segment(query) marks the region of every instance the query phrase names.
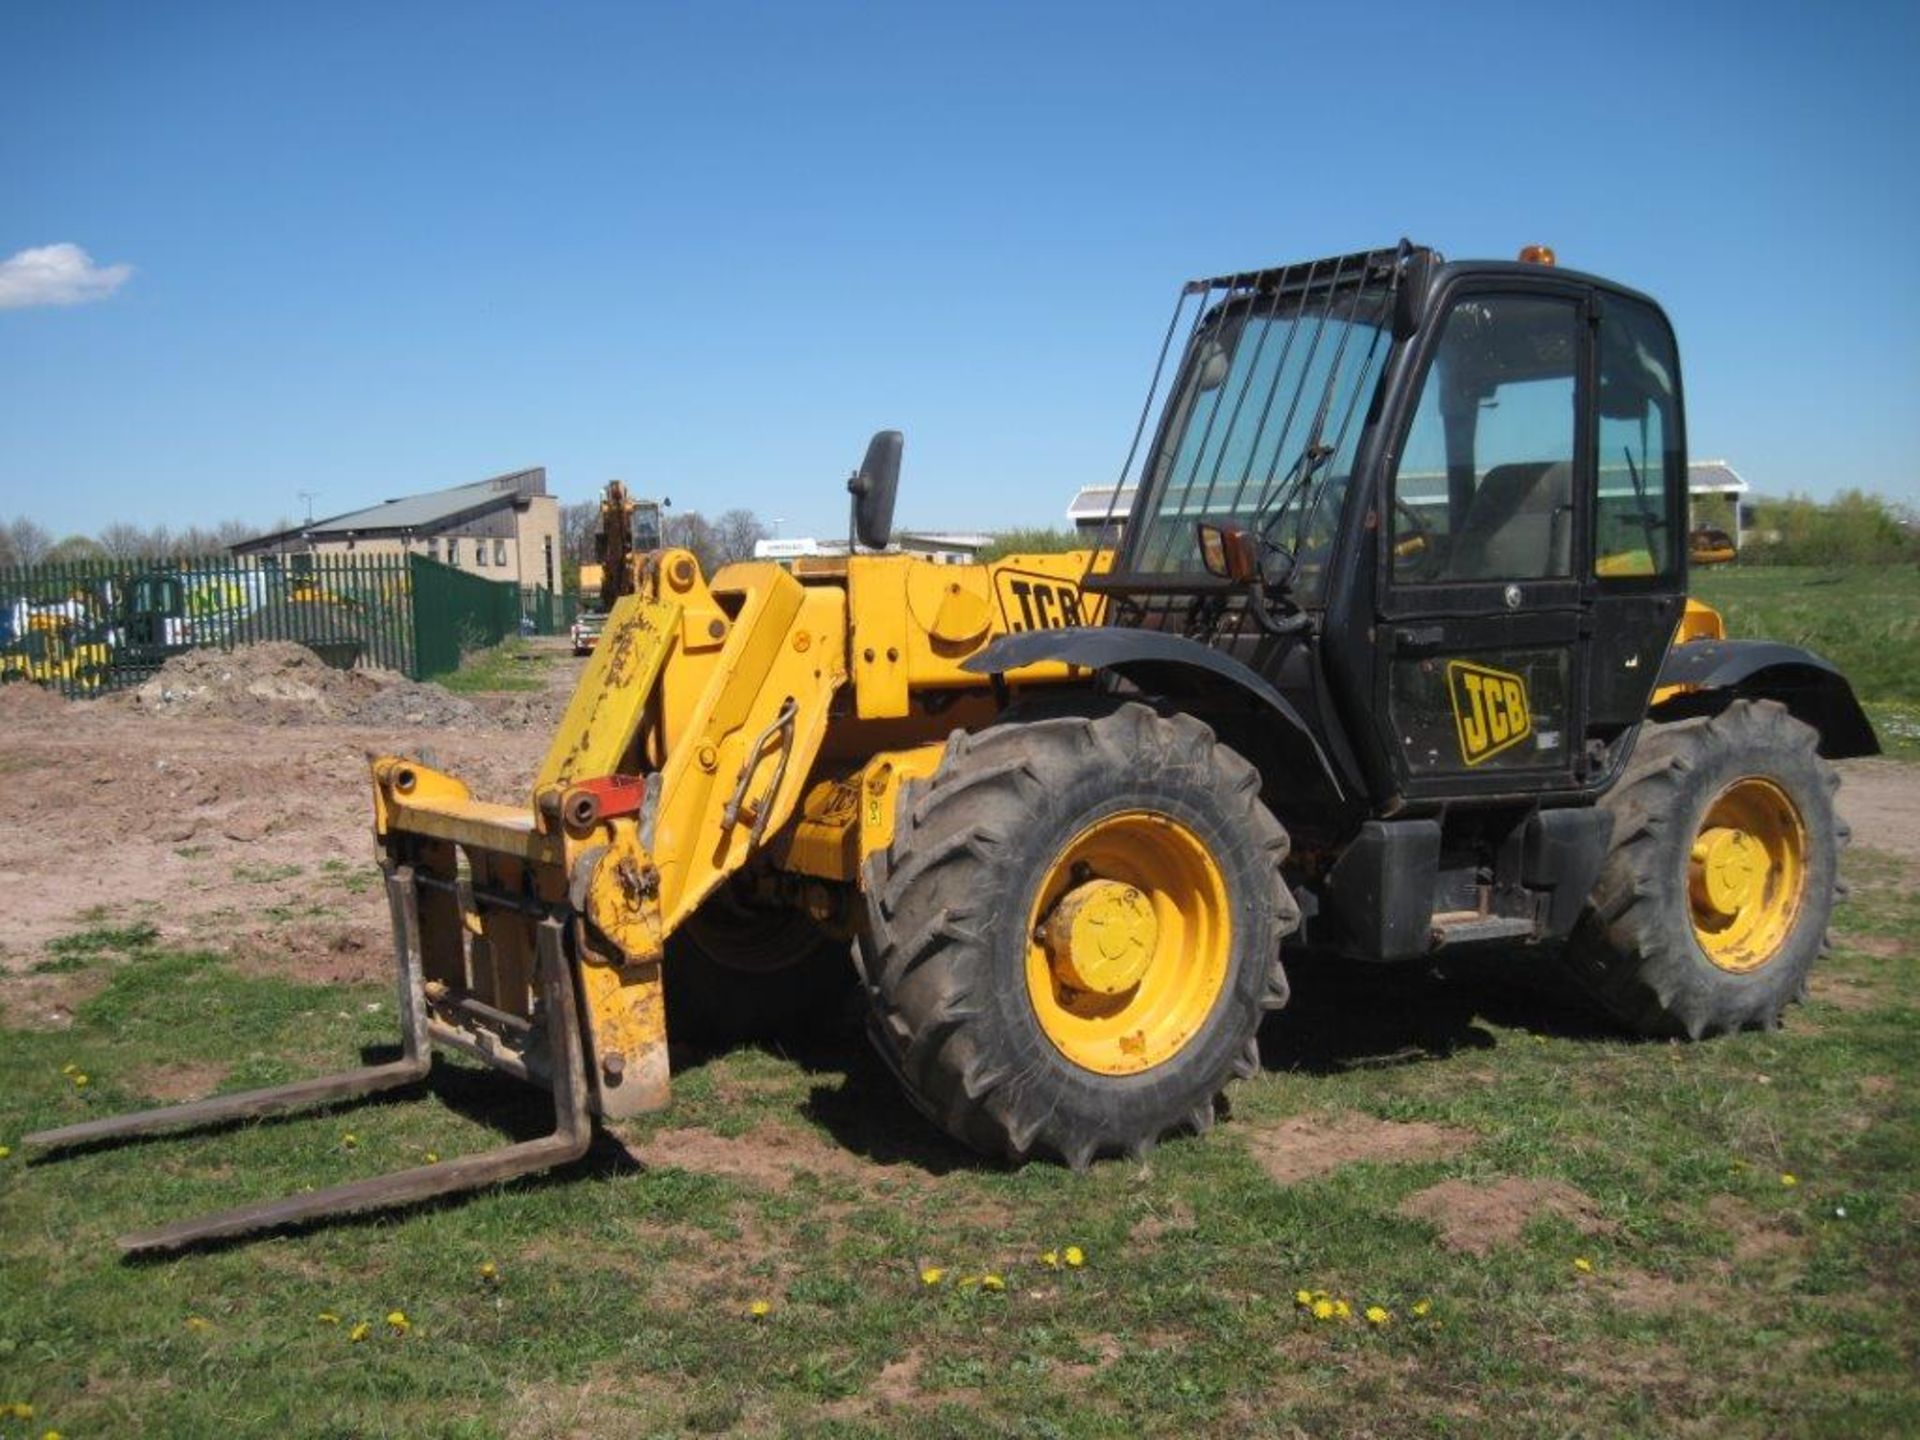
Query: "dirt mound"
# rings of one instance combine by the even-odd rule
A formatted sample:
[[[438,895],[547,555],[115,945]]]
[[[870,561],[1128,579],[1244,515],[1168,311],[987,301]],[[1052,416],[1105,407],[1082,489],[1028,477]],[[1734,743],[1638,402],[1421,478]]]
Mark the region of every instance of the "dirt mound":
[[[1350,1111],[1337,1116],[1301,1116],[1248,1132],[1248,1143],[1256,1161],[1278,1184],[1297,1184],[1358,1162],[1405,1163],[1443,1159],[1469,1148],[1477,1137],[1469,1131],[1426,1122],[1393,1122]]]
[[[481,708],[434,685],[416,683],[387,670],[335,670],[304,646],[289,642],[267,642],[228,650],[196,649],[171,658],[132,694],[132,704],[148,713],[178,717],[237,719],[266,724],[337,723],[389,728],[405,726],[472,727],[486,722]]]
[[[1412,1195],[1398,1208],[1401,1215],[1433,1224],[1438,1229],[1440,1242],[1446,1249],[1484,1256],[1496,1246],[1518,1241],[1527,1223],[1540,1213],[1559,1215],[1584,1234],[1608,1234],[1617,1228],[1603,1217],[1594,1201],[1580,1190],[1562,1181],[1505,1177],[1482,1184],[1462,1179],[1448,1180]]]

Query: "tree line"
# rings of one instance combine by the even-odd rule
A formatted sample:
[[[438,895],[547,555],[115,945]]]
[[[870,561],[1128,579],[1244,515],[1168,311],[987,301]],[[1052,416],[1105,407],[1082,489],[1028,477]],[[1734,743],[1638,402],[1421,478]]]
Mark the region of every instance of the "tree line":
[[[211,526],[194,525],[176,529],[163,525],[147,527],[116,520],[92,535],[72,534],[56,539],[46,528],[26,516],[0,523],[0,565],[29,565],[91,560],[143,561],[219,555],[236,543],[267,533],[292,528],[296,522],[285,518],[266,528],[238,520],[227,520]]]

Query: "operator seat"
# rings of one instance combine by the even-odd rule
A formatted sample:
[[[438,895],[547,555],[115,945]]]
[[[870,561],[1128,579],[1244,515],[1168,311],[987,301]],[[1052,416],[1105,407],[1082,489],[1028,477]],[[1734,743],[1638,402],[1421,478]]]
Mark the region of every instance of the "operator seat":
[[[1461,527],[1453,539],[1448,578],[1485,580],[1536,579],[1571,575],[1571,469],[1567,462],[1525,462],[1499,465],[1489,470],[1475,493]]]

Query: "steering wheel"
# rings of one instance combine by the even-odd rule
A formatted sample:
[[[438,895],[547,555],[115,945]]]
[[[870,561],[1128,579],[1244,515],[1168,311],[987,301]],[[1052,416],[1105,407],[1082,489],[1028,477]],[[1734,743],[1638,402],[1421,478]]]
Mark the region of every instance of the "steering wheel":
[[[1407,533],[1396,523],[1391,541],[1394,574],[1399,578],[1428,579],[1436,572],[1440,557],[1437,537],[1431,525],[1404,499],[1396,497],[1393,502],[1393,511],[1397,519],[1405,519]]]

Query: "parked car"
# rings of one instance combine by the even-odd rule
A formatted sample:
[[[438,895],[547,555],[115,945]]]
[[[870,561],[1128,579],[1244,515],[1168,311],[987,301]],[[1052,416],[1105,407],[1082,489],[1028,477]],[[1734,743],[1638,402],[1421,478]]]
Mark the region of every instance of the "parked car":
[[[591,653],[601,633],[606,617],[598,612],[581,612],[573,623],[570,631],[573,651],[576,656],[583,656]]]

